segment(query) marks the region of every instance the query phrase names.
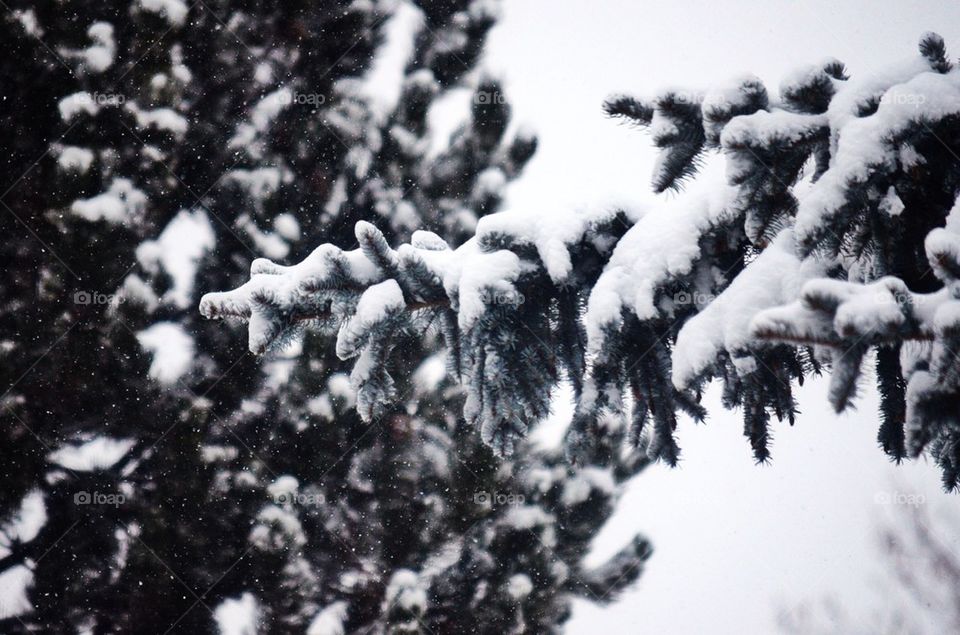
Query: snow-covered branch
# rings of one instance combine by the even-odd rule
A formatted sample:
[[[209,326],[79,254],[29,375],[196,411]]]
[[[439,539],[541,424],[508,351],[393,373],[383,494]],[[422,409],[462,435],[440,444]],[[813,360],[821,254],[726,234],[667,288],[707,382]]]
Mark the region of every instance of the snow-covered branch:
[[[766,460],[771,416],[793,422],[796,412],[791,383],[828,365],[832,369],[831,402],[840,411],[851,401],[862,365],[873,349],[885,360],[893,349],[900,363],[882,363],[883,447],[908,447],[911,455],[930,449],[944,469],[946,485],[955,486],[960,474],[960,391],[953,351],[958,350],[960,239],[955,203],[960,185],[960,74],[947,59],[942,38],[931,33],[922,37],[919,57],[853,80],[839,61],[831,60],[791,73],[773,96],[758,78],[748,76],[711,91],[668,90],[650,101],[618,96],[606,105],[607,113],[649,129],[660,154],[652,187],[659,192],[692,182],[691,191],[640,213],[551,214],[501,213],[482,219],[473,237],[456,249],[424,231],[394,251],[369,224],[356,227],[360,249],[348,253],[326,244],[293,268],[255,261],[249,283],[232,292],[206,295],[200,309],[209,317],[235,316],[250,319],[250,349],[259,352],[294,333],[306,318],[338,332],[338,354],[359,356],[356,387],[386,397],[388,356],[398,339],[438,324],[450,349],[451,373],[469,387],[465,413],[492,447],[505,454],[549,408],[548,392],[564,373],[574,384],[578,399],[577,415],[568,434],[568,450],[574,459],[599,434],[596,422],[605,410],[633,412],[633,442],[645,445],[648,455],[675,463],[679,452],[673,437],[678,410],[703,419],[698,392],[712,378],[723,380],[725,404],[743,408],[745,430],[758,460]],[[719,162],[710,152],[723,157],[726,184],[710,181]]]

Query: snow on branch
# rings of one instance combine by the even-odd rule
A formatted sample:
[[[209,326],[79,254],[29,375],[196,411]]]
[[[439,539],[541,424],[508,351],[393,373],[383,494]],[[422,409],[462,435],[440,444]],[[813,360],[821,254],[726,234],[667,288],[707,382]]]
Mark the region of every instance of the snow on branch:
[[[549,408],[549,391],[563,375],[574,384],[578,404],[567,438],[568,456],[575,460],[597,446],[605,411],[632,413],[629,438],[652,458],[675,463],[680,455],[674,437],[678,412],[704,419],[698,396],[709,380],[722,380],[724,405],[742,409],[745,431],[758,461],[767,460],[771,419],[795,421],[794,382],[828,367],[831,371],[830,401],[840,411],[852,401],[863,363],[876,355],[881,396],[881,445],[895,458],[928,450],[942,466],[947,487],[960,485],[960,341],[960,212],[955,205],[960,189],[960,74],[947,60],[941,37],[926,33],[914,59],[858,77],[832,58],[789,74],[776,95],[751,75],[707,91],[669,89],[648,100],[622,96],[607,101],[606,113],[648,129],[659,154],[652,187],[658,193],[690,182],[692,190],[641,212],[543,215],[501,212],[481,219],[472,238],[455,249],[433,234],[418,231],[409,243],[392,248],[371,224],[357,225],[358,250],[347,252],[326,244],[292,268],[256,260],[248,283],[232,292],[207,294],[200,305],[205,316],[249,319],[251,349],[259,353],[311,323],[339,332],[338,352],[359,358],[353,382],[371,398],[360,400],[363,416],[375,416],[375,404],[390,397],[389,356],[396,340],[438,327],[448,345],[451,373],[468,388],[465,415],[497,451],[505,454]],[[725,183],[714,183],[715,165],[725,168]]]

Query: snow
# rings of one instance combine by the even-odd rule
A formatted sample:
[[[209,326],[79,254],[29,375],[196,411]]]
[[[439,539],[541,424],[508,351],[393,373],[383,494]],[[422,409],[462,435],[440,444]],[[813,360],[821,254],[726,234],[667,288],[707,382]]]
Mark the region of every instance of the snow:
[[[98,112],[99,108],[91,94],[85,91],[81,91],[67,96],[61,99],[58,103],[58,108],[61,118],[64,122],[69,123],[80,113],[85,113],[92,116]]]
[[[458,257],[452,262],[443,282],[449,295],[458,299],[458,322],[461,329],[467,332],[486,310],[486,300],[492,294],[499,296],[511,296],[517,293],[514,283],[521,273],[521,260],[515,253],[504,250],[492,252],[483,252],[477,249],[463,247],[456,252]],[[477,239],[473,238],[466,245],[474,246]]]
[[[29,490],[20,503],[19,508],[14,515],[4,520],[0,526],[3,537],[16,539],[22,542],[28,542],[36,538],[43,526],[47,520],[46,506],[43,494],[39,489]],[[8,555],[9,550],[0,542],[0,558]]]
[[[814,85],[820,81],[827,79],[832,83],[837,81],[832,78],[823,70],[829,66],[840,65],[840,62],[834,58],[826,58],[818,64],[812,64],[796,67],[784,74],[779,86],[779,92],[781,96],[785,97],[796,93],[809,86]]]
[[[476,236],[481,241],[488,236],[498,234],[507,234],[519,245],[532,245],[536,247],[539,256],[552,280],[557,283],[562,283],[570,273],[573,267],[570,257],[570,247],[583,238],[590,226],[610,214],[606,211],[562,210],[535,211],[508,210],[482,217],[477,225]],[[488,187],[496,190],[502,187],[503,173],[497,170],[487,175],[484,182],[478,181],[478,188]]]
[[[112,24],[105,22],[96,22],[88,28],[87,35],[95,43],[82,52],[86,68],[95,73],[101,73],[107,70],[113,63],[116,52],[116,44],[113,36],[114,29]]]
[[[327,382],[327,388],[332,397],[344,399],[351,403],[355,397],[355,392],[350,382],[349,376],[345,373],[336,373],[331,375]]]
[[[220,635],[257,635],[260,631],[258,626],[260,613],[259,605],[255,597],[247,591],[238,598],[226,598],[214,611],[214,617],[217,623]]]
[[[306,635],[345,635],[345,627],[344,623],[348,615],[348,606],[346,602],[339,601],[331,604],[323,608],[315,617],[307,628]]]
[[[509,578],[507,585],[507,592],[514,600],[523,600],[533,591],[533,584],[529,576],[521,573],[522,574],[515,574]]]
[[[881,204],[881,209],[891,216],[899,216],[905,208],[904,204],[897,194],[895,188],[891,184]]]
[[[261,98],[252,109],[249,123],[243,123],[239,125],[235,134],[228,142],[228,147],[233,148],[245,147],[252,157],[258,158],[261,154],[258,149],[249,147],[254,141],[259,133],[265,132],[283,109],[291,105],[293,101],[293,91],[286,87],[282,87]]]
[[[766,95],[766,89],[761,80],[754,75],[746,74],[734,78],[726,83],[707,91],[703,96],[701,106],[703,123],[708,144],[714,145],[718,142],[723,127],[730,118],[735,109],[744,109],[757,100],[758,95]]]
[[[565,480],[561,500],[564,505],[571,506],[585,502],[589,497],[592,491],[597,490],[607,495],[612,495],[617,488],[612,474],[609,470],[591,466],[581,469],[571,477]]]
[[[734,118],[725,126],[721,136],[721,143],[724,148],[743,146],[765,147],[793,144],[808,138],[819,129],[827,125],[828,121],[826,115],[815,115],[796,113],[783,110],[766,111],[762,110],[750,115],[742,115]]]
[[[136,255],[139,262],[148,271],[157,273],[159,266],[169,274],[173,281],[172,287],[164,294],[162,301],[171,303],[180,308],[187,308],[191,303],[196,274],[200,262],[206,253],[215,247],[215,237],[212,226],[204,210],[197,209],[192,211],[182,210],[170,221],[156,240],[146,241],[137,248]]]
[[[399,569],[393,573],[386,590],[384,600],[387,607],[395,605],[411,612],[422,612],[427,604],[427,597],[426,592],[420,585],[419,577],[415,572],[408,569]]]
[[[399,99],[404,78],[404,72],[414,52],[414,39],[423,28],[424,18],[422,11],[411,2],[402,1],[384,25],[385,44],[378,49],[370,66],[363,80],[361,91],[374,106],[380,117],[384,117],[394,110]]]
[[[141,109],[138,105],[130,101],[127,105],[127,110],[133,114],[138,127],[142,129],[152,129],[170,132],[178,141],[184,137],[188,129],[188,122],[184,117],[172,109],[168,108],[159,108],[148,110]]]
[[[515,529],[528,530],[538,526],[552,524],[555,520],[554,516],[548,513],[539,507],[531,505],[523,505],[519,506],[511,507],[502,518],[501,522]]]
[[[275,505],[270,504],[262,508],[257,516],[257,521],[250,533],[249,540],[255,546],[263,550],[281,550],[296,549],[304,546],[307,542],[307,538],[299,519],[293,514]]]
[[[159,300],[151,287],[141,278],[135,274],[130,274],[124,280],[121,290],[124,300],[130,300],[138,303],[144,307],[148,313],[152,313],[159,304]]]
[[[342,275],[346,275],[355,285],[362,286],[380,282],[382,277],[378,269],[359,249],[344,251],[333,245],[325,244],[317,248],[301,262],[291,266],[277,265],[266,259],[255,259],[251,265],[251,277],[247,283],[235,290],[221,293],[208,293],[201,299],[200,312],[207,317],[220,317],[224,315],[241,315],[249,318],[248,337],[251,351],[263,352],[276,334],[275,311],[293,311],[308,296],[320,289],[336,288]],[[336,306],[336,310],[343,310],[343,306]]]
[[[794,250],[794,239],[792,231],[788,229],[782,231],[770,245],[718,296],[701,312],[687,321],[679,332],[673,351],[673,383],[679,389],[685,389],[713,364],[721,351],[727,350],[734,360],[746,356],[751,348],[759,344],[753,337],[750,325],[752,317],[761,310],[791,302],[799,293],[801,281],[801,263]],[[751,370],[749,362],[743,370]]]
[[[283,213],[276,216],[273,222],[275,231],[286,240],[293,242],[298,241],[301,236],[301,232],[299,224],[295,216],[289,213]]]
[[[23,27],[25,32],[29,35],[39,38],[43,36],[44,32],[39,26],[35,12],[31,9],[24,10],[16,9],[11,12]]]
[[[0,589],[2,589],[2,602],[0,602],[0,620],[10,617],[23,614],[33,610],[33,605],[27,594],[29,589],[33,584],[33,572],[27,567],[23,565],[18,565],[5,570],[0,575]]]
[[[364,344],[372,329],[379,326],[388,316],[403,310],[406,306],[401,289],[395,280],[390,279],[367,288],[361,296],[354,313],[348,321],[343,324],[338,335],[336,349],[337,354],[340,359],[347,359],[356,355],[358,347]]]
[[[9,540],[17,540],[21,542],[29,542],[35,539],[47,521],[47,512],[44,497],[39,489],[29,491],[20,502],[19,509],[6,518],[0,525],[0,559],[9,555]],[[34,607],[27,594],[34,581],[33,571],[29,567],[36,564],[29,560],[27,565],[12,566],[0,573],[0,620],[32,611]]]
[[[226,179],[240,184],[254,200],[261,201],[266,199],[277,191],[282,183],[288,183],[292,182],[293,175],[276,167],[262,167],[251,170],[243,169],[230,170],[226,175]]]
[[[81,174],[86,174],[94,161],[94,154],[90,149],[74,146],[65,146],[60,151],[58,158],[58,164],[61,169],[66,172],[75,172]]]
[[[179,27],[184,24],[189,8],[184,0],[136,0],[138,5],[142,10],[156,14],[161,16],[168,21],[171,27]]]
[[[273,81],[274,73],[272,68],[268,62],[262,62],[256,65],[253,78],[256,83],[262,85],[268,85]]]
[[[78,445],[64,445],[48,455],[48,460],[74,471],[89,471],[109,469],[124,457],[136,443],[131,439],[118,439],[102,436]]]
[[[590,294],[586,317],[589,352],[596,353],[603,347],[605,327],[620,327],[622,310],[632,310],[640,320],[650,319],[660,314],[655,302],[656,290],[669,279],[689,274],[700,256],[699,237],[711,227],[727,221],[731,213],[728,208],[737,192],[736,188],[729,186],[715,186],[705,191],[694,191],[649,211],[622,237]]]
[[[909,297],[910,293],[904,282],[897,278],[887,277],[870,284],[853,286],[848,283],[826,279],[812,280],[805,285],[803,294],[827,298],[834,298],[840,301],[834,316],[834,328],[838,334],[848,337],[860,337],[870,334],[889,334],[897,331],[906,321],[897,299]]]
[[[832,150],[835,155],[837,135],[847,123],[856,118],[859,112],[874,100],[879,100],[890,87],[901,84],[920,73],[931,71],[928,61],[918,55],[909,59],[875,68],[869,73],[857,74],[842,84],[842,88],[832,99],[827,111],[832,131]]]
[[[412,376],[412,382],[418,395],[425,395],[434,393],[446,377],[447,373],[446,364],[446,355],[444,351],[430,356],[422,362],[414,372]]]
[[[312,415],[316,416],[327,422],[333,421],[335,416],[333,406],[329,395],[324,394],[317,397],[311,398],[306,404],[307,411]]]
[[[190,370],[194,357],[195,344],[192,337],[186,333],[181,325],[173,322],[159,322],[137,333],[137,338],[141,346],[153,355],[153,360],[149,369],[149,376],[162,384],[169,386],[174,384]]]
[[[892,85],[890,74],[881,74],[883,81],[868,84],[874,88],[864,94],[883,97],[875,114],[855,119],[846,109],[863,95],[850,88],[839,93],[828,111],[835,148],[829,169],[800,200],[795,226],[799,240],[814,236],[817,230],[828,223],[837,210],[845,204],[848,184],[865,182],[872,174],[895,169],[900,155],[899,145],[891,144],[919,121],[929,121],[960,113],[960,74],[955,72],[943,75],[929,71],[923,59],[906,67],[915,77],[896,75],[896,79],[905,83]],[[922,95],[922,109],[918,101]]]
[[[289,244],[280,236],[271,232],[265,232],[260,229],[249,215],[243,214],[236,219],[236,226],[252,239],[254,246],[258,252],[271,259],[282,259],[286,257],[290,250]]]
[[[71,212],[89,221],[106,221],[112,223],[122,223],[142,214],[147,204],[148,200],[145,194],[134,186],[131,180],[124,178],[115,178],[106,192],[88,199],[78,199],[71,204]]]
[[[291,497],[296,494],[299,488],[299,482],[295,477],[288,475],[284,475],[274,479],[276,480],[267,487],[268,494],[275,500],[277,500],[284,496]]]

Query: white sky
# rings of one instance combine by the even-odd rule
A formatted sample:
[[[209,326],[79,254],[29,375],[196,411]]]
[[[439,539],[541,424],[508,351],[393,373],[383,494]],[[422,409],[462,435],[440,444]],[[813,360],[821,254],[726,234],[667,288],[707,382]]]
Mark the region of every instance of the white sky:
[[[581,602],[576,608],[569,633],[761,633],[774,631],[776,609],[838,592],[854,616],[896,600],[871,586],[881,576],[876,522],[891,510],[875,501],[879,493],[924,494],[930,510],[956,505],[957,498],[941,494],[937,469],[927,462],[894,468],[876,446],[876,397],[870,392],[858,403],[860,411],[836,417],[825,404],[826,382],[810,382],[798,393],[804,413],[794,428],[774,426],[773,466],[755,467],[737,414],[721,410],[715,390],[705,398],[712,415],[705,427],[682,421],[678,434],[685,461],[677,470],[656,464],[632,482],[615,517],[595,542],[596,557],[612,554],[637,531],[653,539],[656,551],[638,585],[614,604],[602,609]],[[786,70],[832,56],[846,63],[851,75],[915,54],[920,33],[932,29],[945,37],[955,57],[960,55],[960,2],[937,1],[693,0],[668,2],[507,0],[503,20],[490,37],[485,66],[503,77],[516,120],[533,126],[540,136],[541,146],[521,180],[510,187],[509,208],[565,208],[651,201],[648,184],[654,155],[647,136],[602,117],[602,100],[614,91],[647,95],[669,84],[701,88],[745,72],[757,74],[775,91]],[[955,533],[946,539],[960,547]]]

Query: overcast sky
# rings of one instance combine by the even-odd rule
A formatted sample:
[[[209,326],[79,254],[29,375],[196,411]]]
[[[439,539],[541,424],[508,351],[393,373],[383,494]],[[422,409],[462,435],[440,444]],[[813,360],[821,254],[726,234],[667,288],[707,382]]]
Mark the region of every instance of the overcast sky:
[[[579,603],[568,630],[572,633],[762,633],[774,630],[776,609],[837,592],[854,615],[899,599],[885,594],[876,538],[877,522],[892,510],[876,501],[895,492],[926,496],[926,507],[936,515],[957,499],[941,494],[937,469],[926,462],[893,468],[876,446],[876,398],[868,390],[855,413],[837,417],[825,406],[825,382],[811,382],[799,392],[803,414],[795,427],[775,425],[772,466],[754,466],[738,414],[721,411],[715,390],[705,398],[712,415],[705,427],[683,421],[678,432],[684,460],[677,470],[656,464],[633,481],[613,521],[595,542],[595,557],[610,555],[639,530],[654,540],[656,552],[639,584],[612,606],[602,609]],[[503,20],[491,36],[485,66],[504,78],[516,118],[537,130],[542,144],[522,179],[510,188],[509,208],[542,209],[619,204],[650,204],[649,184],[653,153],[647,136],[602,117],[600,106],[605,96],[619,91],[647,95],[666,85],[702,88],[747,71],[760,76],[774,92],[785,72],[797,66],[836,56],[853,75],[914,54],[920,34],[932,29],[945,37],[954,57],[960,56],[960,1],[696,0],[661,2],[566,0],[507,0]],[[957,533],[941,537],[958,548]]]

